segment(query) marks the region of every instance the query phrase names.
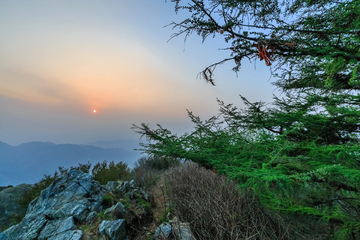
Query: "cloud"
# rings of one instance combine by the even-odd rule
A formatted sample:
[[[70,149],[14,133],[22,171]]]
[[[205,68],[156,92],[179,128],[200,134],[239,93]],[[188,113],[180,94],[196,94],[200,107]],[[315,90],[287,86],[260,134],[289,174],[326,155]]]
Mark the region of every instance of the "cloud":
[[[77,91],[66,83],[57,80],[44,77],[37,74],[18,69],[2,69],[0,72],[0,94],[8,98],[15,99],[18,106],[23,106],[23,108],[33,109],[39,111],[59,112],[64,110],[65,108],[69,111],[77,111],[85,106],[84,96],[82,96],[81,92]]]

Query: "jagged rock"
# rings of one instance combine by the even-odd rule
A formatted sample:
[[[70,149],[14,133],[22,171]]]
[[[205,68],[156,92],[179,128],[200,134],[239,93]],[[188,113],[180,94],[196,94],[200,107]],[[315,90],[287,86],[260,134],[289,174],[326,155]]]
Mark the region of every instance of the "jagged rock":
[[[26,239],[33,240],[37,239],[38,236],[46,224],[48,220],[43,215],[39,215],[39,216],[31,218],[31,219],[27,218],[27,219],[24,218],[19,224],[15,225],[1,233],[0,234],[0,240],[7,240]]]
[[[108,239],[113,240],[123,240],[127,239],[124,219],[117,219],[119,220],[111,221],[102,221],[102,222],[99,228],[99,234],[107,236]]]
[[[125,212],[125,208],[123,204],[120,202],[119,202],[115,205],[114,205],[111,207],[105,210],[107,211],[104,212],[104,216],[106,214],[111,214],[112,218],[114,219],[118,219],[123,218]]]
[[[84,222],[88,215],[92,209],[100,209],[99,204],[104,193],[103,188],[97,181],[92,180],[90,175],[77,170],[73,170],[59,177],[47,188],[42,191],[39,197],[36,198],[30,203],[24,218],[20,223],[0,233],[0,239],[44,239],[48,237],[55,237],[60,234],[64,235],[66,231],[66,239],[77,239],[82,233],[71,230],[75,230],[73,222],[75,221],[79,223]]]
[[[90,213],[87,217],[85,221],[86,222],[92,222],[95,218],[97,216],[97,212],[95,211],[94,211]]]
[[[155,240],[166,239],[169,237],[172,231],[172,228],[170,224],[166,222],[164,223],[163,223],[157,228],[155,232],[154,237]]]
[[[131,188],[130,183],[128,181],[124,181],[122,182],[121,182],[119,186],[115,189],[115,192],[123,193],[124,195],[125,196],[131,198],[129,199],[133,199],[133,192]]]
[[[138,194],[147,201],[150,200],[148,198],[148,194],[146,193],[142,190],[137,188],[138,189],[134,189],[133,192]]]
[[[59,219],[51,221],[48,222],[43,229],[40,234],[38,238],[39,239],[47,239],[52,236],[55,235],[71,230],[76,230],[77,227],[75,225],[74,218],[71,216],[64,220],[63,219]]]
[[[105,186],[108,190],[110,192],[117,188],[119,186],[120,182],[121,181],[109,181]]]
[[[30,184],[22,184],[14,187],[10,186],[5,187],[1,187],[2,189],[0,192],[0,230],[3,226],[7,226],[11,225],[11,219],[16,216],[19,215],[24,215],[26,212],[26,208],[21,207],[18,203],[18,202],[21,198],[24,191],[29,190],[29,189],[34,186]]]
[[[184,240],[191,240],[195,239],[195,238],[192,233],[190,228],[190,224],[188,223],[183,223],[179,221],[175,216],[173,219],[169,221],[172,227],[172,230],[177,239]]]
[[[132,200],[135,193],[138,194],[147,201],[149,200],[148,198],[148,194],[143,191],[142,189],[138,188],[134,180],[131,180],[130,183],[127,181],[121,182],[117,187],[110,189],[116,193],[120,193],[124,194],[125,197],[129,197]],[[112,183],[111,185],[113,185]]]
[[[130,183],[131,188],[133,188],[133,189],[137,188],[137,186],[134,180],[131,180]]]
[[[148,199],[147,195],[142,189],[138,188],[134,180],[127,182],[110,182],[104,186],[93,180],[90,175],[77,170],[73,170],[55,179],[51,185],[45,189],[29,204],[24,219],[18,224],[0,233],[0,240],[17,240],[21,239],[32,240],[61,240],[65,239],[76,240],[85,240],[122,239],[127,240],[132,239],[143,225],[148,223],[154,218],[148,203],[143,201]],[[105,193],[117,199],[115,201],[124,201],[129,206],[126,209],[122,202],[118,202],[114,205],[103,212],[101,203]],[[134,200],[124,199],[118,199],[123,195],[116,196],[112,193],[116,190],[126,195],[124,196],[134,197]],[[108,213],[110,216],[110,221],[102,221],[100,225],[101,218],[97,217],[100,212],[103,217]]]
[[[72,231],[67,231],[51,237],[46,240],[77,240],[81,240],[83,236],[83,232],[80,230],[76,230]]]
[[[155,233],[154,235],[154,239],[157,240],[169,239],[170,234],[172,233],[175,237],[175,239],[186,240],[194,240],[196,239],[193,235],[190,228],[190,224],[188,223],[183,223],[179,221],[175,216],[173,219],[168,222],[163,223],[157,228]]]

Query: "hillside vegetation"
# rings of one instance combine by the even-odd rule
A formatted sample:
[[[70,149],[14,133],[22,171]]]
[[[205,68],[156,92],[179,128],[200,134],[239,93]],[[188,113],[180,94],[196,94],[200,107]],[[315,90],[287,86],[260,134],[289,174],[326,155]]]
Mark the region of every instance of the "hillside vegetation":
[[[215,86],[214,71],[217,66],[228,61],[235,63],[234,71],[239,72],[243,58],[263,61],[276,79],[273,84],[282,92],[281,96],[274,96],[274,101],[267,104],[261,101],[252,103],[240,94],[244,107],[240,108],[217,99],[220,106],[220,115],[203,121],[188,110],[189,117],[195,125],[195,130],[182,136],[178,136],[160,125],[155,130],[143,123],[139,126],[133,125],[133,130],[150,140],[148,144],[142,144],[144,152],[150,155],[179,158],[193,161],[218,173],[236,182],[241,192],[251,193],[264,209],[277,213],[286,223],[289,219],[304,219],[304,225],[299,225],[298,234],[319,231],[328,239],[360,239],[360,146],[359,142],[360,122],[360,1],[305,0],[287,1],[276,1],[262,0],[258,1],[234,0],[216,1],[174,0],[176,12],[185,10],[190,16],[178,23],[171,23],[172,29],[180,29],[171,38],[184,34],[185,38],[195,32],[205,41],[208,36],[224,38],[230,57],[211,65],[200,73],[206,82]]]
[[[96,164],[97,167],[92,176],[103,184],[109,181],[122,181],[134,179],[139,186],[147,192],[152,200],[151,209],[155,219],[146,225],[136,229],[137,233],[135,239],[140,240],[151,239],[160,223],[177,216],[182,222],[189,222],[192,231],[197,239],[214,239],[221,240],[248,239],[252,237],[258,239],[328,239],[331,235],[330,224],[320,223],[315,220],[310,220],[305,217],[299,217],[289,216],[272,211],[261,205],[260,200],[253,191],[239,189],[235,181],[229,181],[226,176],[216,174],[191,161],[185,162],[175,158],[156,157],[140,158],[134,169],[129,170],[124,163],[105,162]],[[60,173],[56,173],[50,176],[46,176],[31,189],[25,193],[21,205],[29,204],[32,198],[38,196]],[[83,226],[83,231],[91,233],[96,232],[97,226]],[[70,168],[86,172],[90,169],[90,164]],[[16,216],[12,224],[22,221],[21,216]],[[60,172],[64,173],[70,169],[58,168]],[[113,201],[112,197],[103,201]]]

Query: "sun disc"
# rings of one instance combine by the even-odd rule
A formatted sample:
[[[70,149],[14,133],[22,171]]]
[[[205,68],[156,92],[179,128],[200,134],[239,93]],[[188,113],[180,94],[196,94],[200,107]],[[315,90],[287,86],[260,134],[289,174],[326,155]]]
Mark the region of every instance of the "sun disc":
[[[94,113],[98,112],[96,111],[98,110],[93,110]]]

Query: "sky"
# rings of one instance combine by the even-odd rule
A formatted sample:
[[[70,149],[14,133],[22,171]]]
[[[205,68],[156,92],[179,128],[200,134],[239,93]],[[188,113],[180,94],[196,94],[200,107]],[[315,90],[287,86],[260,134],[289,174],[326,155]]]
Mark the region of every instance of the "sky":
[[[221,35],[207,39],[203,44],[201,37],[193,33],[184,44],[184,35],[168,41],[171,35],[178,31],[165,26],[172,22],[179,22],[189,15],[185,12],[175,13],[172,1],[126,0],[75,0],[34,1],[20,0],[14,1],[0,0],[0,141],[13,145],[34,141],[61,143],[84,144],[97,141],[108,141],[122,139],[139,139],[140,135],[131,130],[132,124],[140,125],[145,122],[151,128],[157,128],[156,123],[179,136],[194,129],[194,125],[188,116],[186,109],[203,120],[219,114],[219,107],[216,98],[243,108],[239,93],[252,102],[259,101],[271,102],[276,88],[271,85],[270,68],[265,65],[264,61],[254,63],[244,59],[238,76],[231,70],[235,65],[231,62],[218,66],[214,74],[215,87],[198,78],[198,73],[211,64],[228,57],[230,53],[219,49],[229,47]]]

